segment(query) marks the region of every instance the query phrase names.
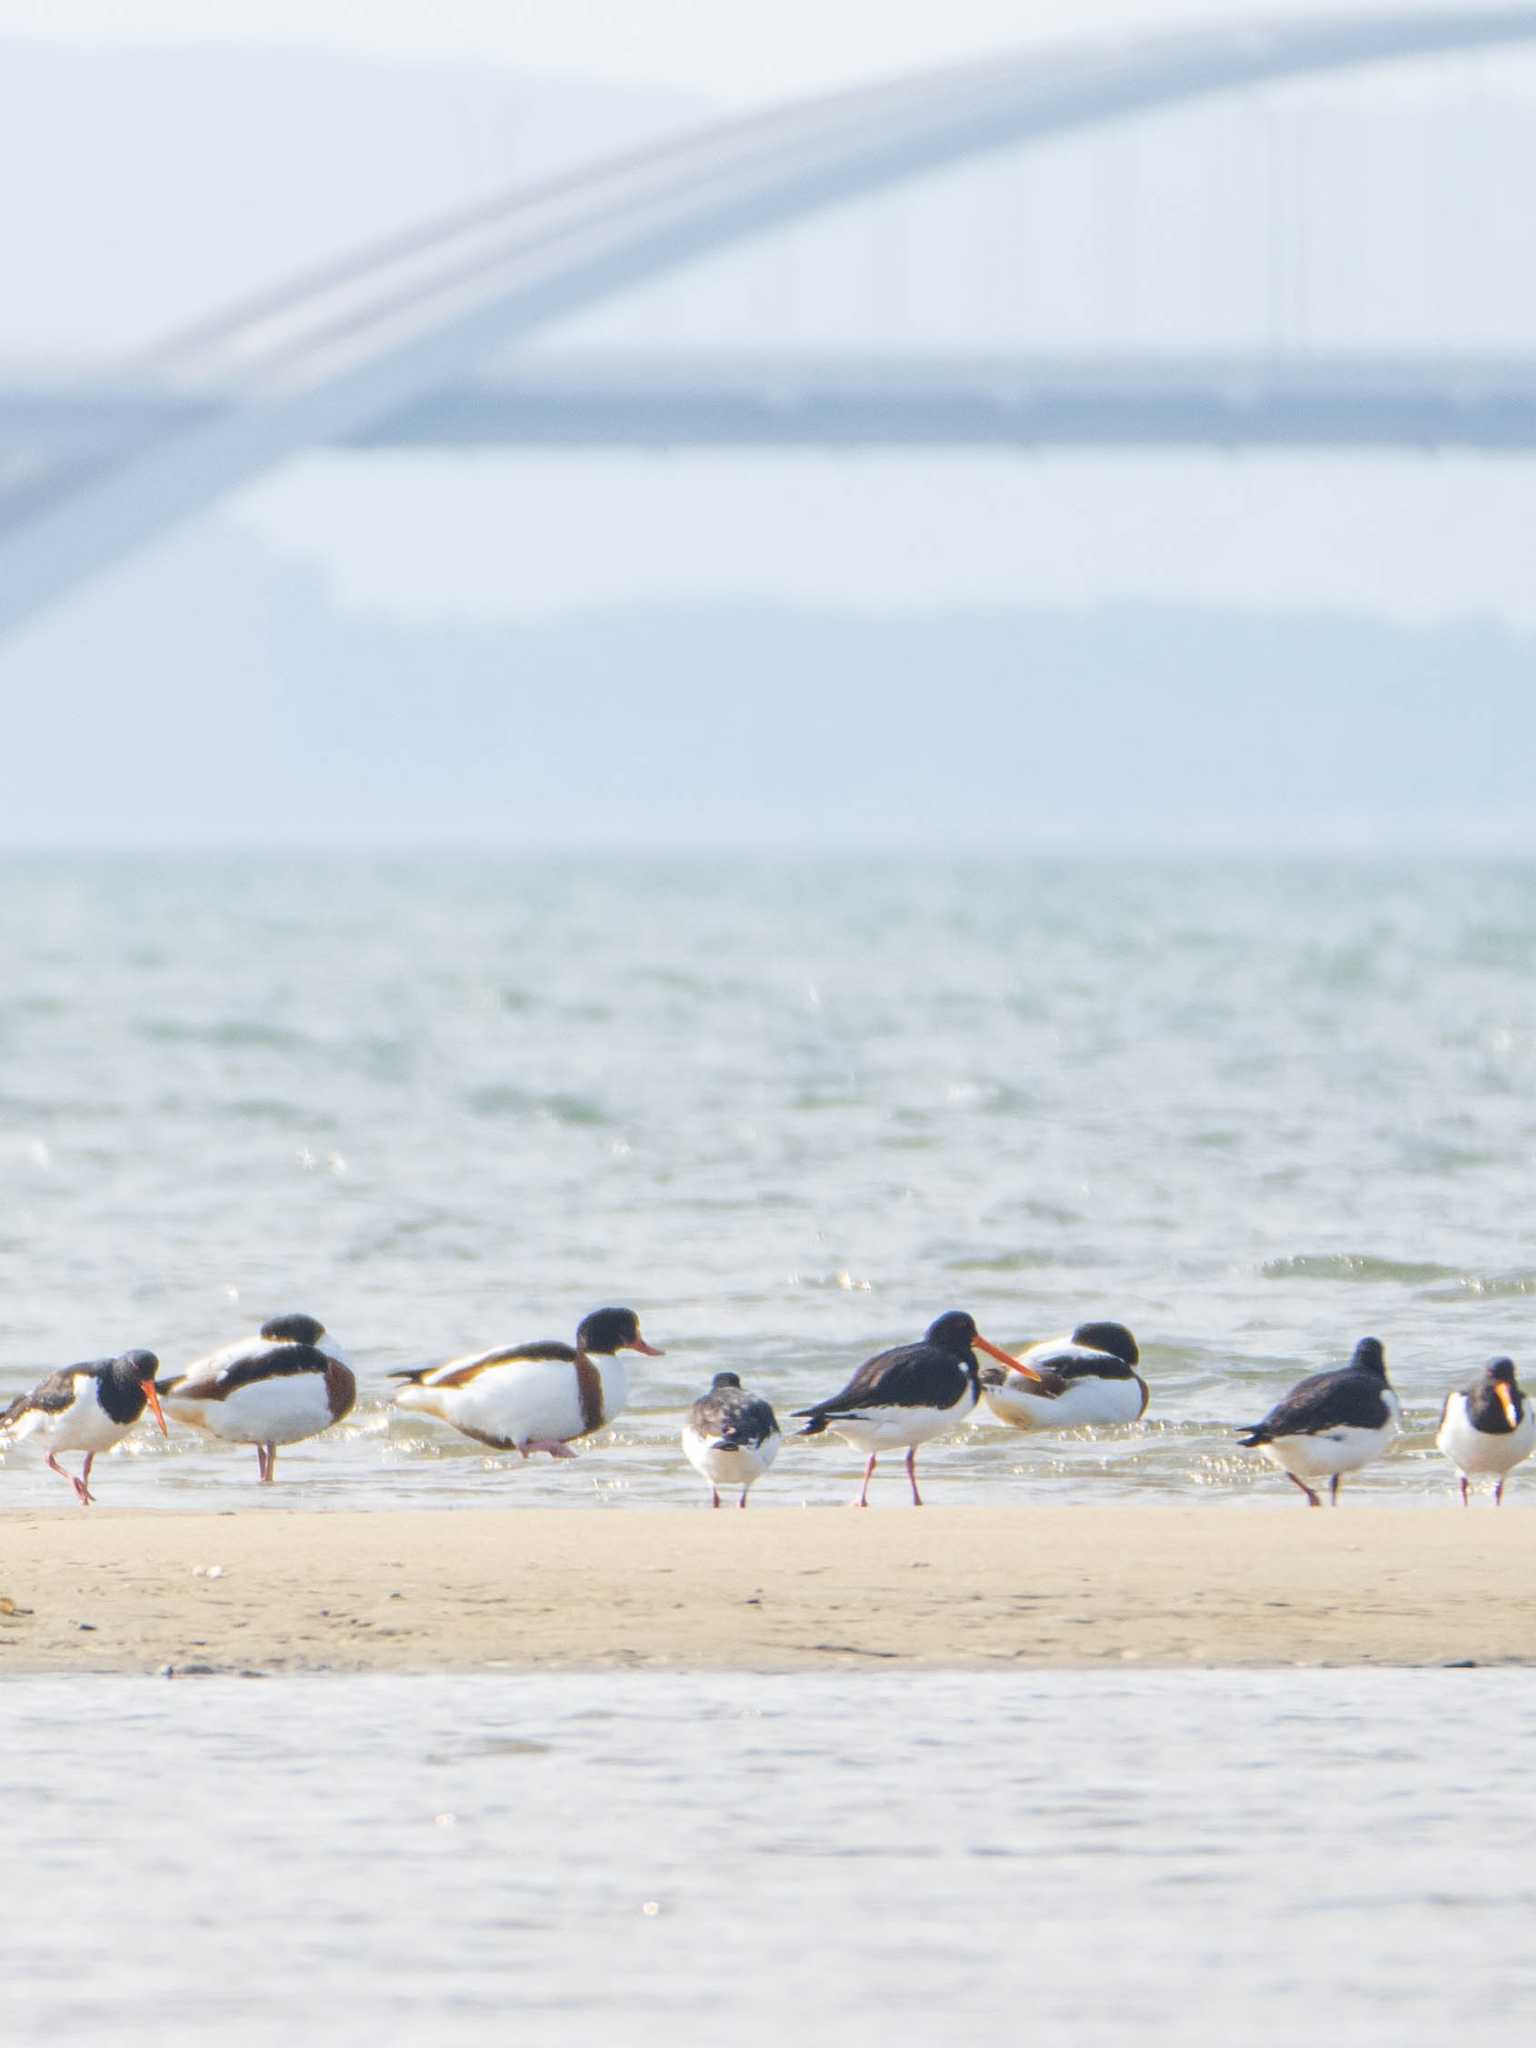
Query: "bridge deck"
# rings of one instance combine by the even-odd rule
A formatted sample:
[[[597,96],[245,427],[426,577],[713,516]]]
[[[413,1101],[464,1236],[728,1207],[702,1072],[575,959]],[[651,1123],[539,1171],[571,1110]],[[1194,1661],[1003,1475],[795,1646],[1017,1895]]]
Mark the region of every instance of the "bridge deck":
[[[713,356],[699,357],[536,357],[467,379],[352,434],[340,445],[361,449],[445,449],[493,446],[528,449],[1171,447],[1331,447],[1528,449],[1536,445],[1536,357],[1298,356]],[[169,390],[0,385],[0,444],[32,458],[57,457],[211,424],[238,407],[235,399]]]

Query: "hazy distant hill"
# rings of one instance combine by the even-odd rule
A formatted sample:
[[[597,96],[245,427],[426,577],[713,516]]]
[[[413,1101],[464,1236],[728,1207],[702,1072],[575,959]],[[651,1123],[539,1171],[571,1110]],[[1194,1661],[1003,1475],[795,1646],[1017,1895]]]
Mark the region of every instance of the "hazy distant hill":
[[[635,846],[1051,846],[1083,851],[1141,845],[1535,847],[1528,768],[1536,753],[1536,643],[1483,623],[1418,632],[1340,616],[1263,617],[1125,606],[1095,611],[971,611],[915,620],[812,614],[757,605],[602,611],[523,624],[409,624],[337,611],[315,573],[280,563],[226,528],[193,533],[0,654],[7,719],[0,840],[12,846],[82,844]]]

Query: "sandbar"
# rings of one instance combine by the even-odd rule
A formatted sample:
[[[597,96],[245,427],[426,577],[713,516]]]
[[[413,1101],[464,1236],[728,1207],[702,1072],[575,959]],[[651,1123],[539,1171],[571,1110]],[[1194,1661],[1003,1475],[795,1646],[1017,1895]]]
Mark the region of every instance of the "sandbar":
[[[1536,1661],[1536,1512],[1515,1507],[1431,1508],[1152,1507],[774,1511],[564,1510],[297,1512],[266,1503],[254,1511],[198,1514],[67,1508],[0,1515],[0,1673],[114,1672],[241,1673],[653,1668],[696,1669],[1224,1667],[1525,1663]]]

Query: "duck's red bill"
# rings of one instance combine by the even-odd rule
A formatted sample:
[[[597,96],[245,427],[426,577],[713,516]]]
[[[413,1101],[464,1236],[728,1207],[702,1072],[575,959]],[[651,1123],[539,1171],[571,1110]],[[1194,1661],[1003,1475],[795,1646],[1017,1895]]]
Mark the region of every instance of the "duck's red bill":
[[[642,1337],[637,1334],[633,1340],[631,1348],[647,1356],[656,1357],[666,1355],[662,1349],[651,1345]]]

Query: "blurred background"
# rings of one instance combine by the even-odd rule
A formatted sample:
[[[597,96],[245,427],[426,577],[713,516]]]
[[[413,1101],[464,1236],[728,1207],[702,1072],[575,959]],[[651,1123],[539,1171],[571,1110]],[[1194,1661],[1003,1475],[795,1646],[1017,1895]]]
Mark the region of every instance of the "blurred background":
[[[0,639],[11,702],[0,838],[14,847],[531,847],[562,838],[579,797],[582,846],[1083,849],[1086,798],[1094,848],[1515,851],[1532,843],[1523,772],[1533,734],[1530,548],[1536,299],[1528,195],[1536,169],[1536,55],[1512,41],[1206,94],[961,162],[706,254],[470,364],[475,375],[540,378],[511,447],[471,431],[459,445],[298,451]],[[154,391],[165,337],[450,211],[771,103],[996,53],[1077,47],[1109,59],[1201,9],[965,0],[944,9],[791,0],[762,14],[669,0],[629,9],[533,4],[155,6],[9,5],[0,75],[0,221],[6,295],[0,410],[15,455],[43,396]],[[1226,5],[1217,26],[1256,29],[1275,9]],[[550,378],[629,403],[580,411]],[[1313,378],[1320,396],[1301,423],[1286,398]],[[722,388],[746,427],[710,425]]]

